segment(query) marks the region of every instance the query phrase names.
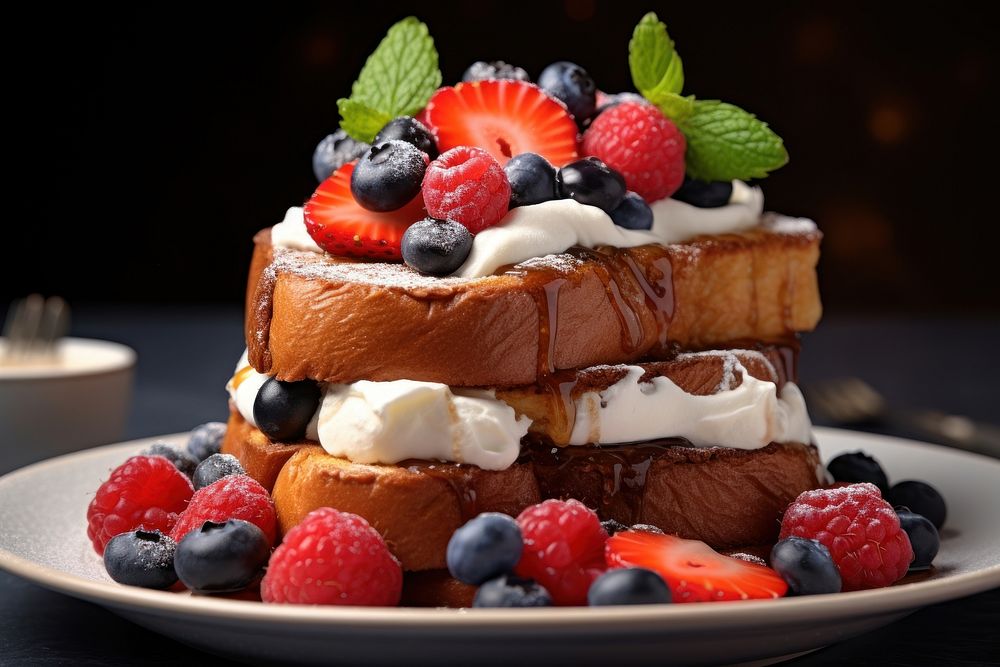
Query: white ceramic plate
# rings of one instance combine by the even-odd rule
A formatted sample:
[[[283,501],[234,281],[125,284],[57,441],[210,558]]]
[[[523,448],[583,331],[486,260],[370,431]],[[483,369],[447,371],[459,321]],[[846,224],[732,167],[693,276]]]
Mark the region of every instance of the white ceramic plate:
[[[204,598],[119,586],[109,579],[85,536],[85,510],[92,493],[112,468],[151,441],[139,441],[80,452],[39,463],[0,478],[0,567],[46,587],[97,603],[145,627],[191,645],[240,659],[306,664],[508,664],[525,661],[556,664],[704,664],[770,660],[804,652],[877,628],[925,606],[1000,586],[1000,461],[921,443],[832,429],[815,429],[824,460],[846,450],[863,449],[879,459],[894,481],[910,478],[929,480],[944,493],[950,508],[935,573],[925,580],[880,590],[779,600],[591,609],[471,610],[313,607],[267,605],[251,602]]]

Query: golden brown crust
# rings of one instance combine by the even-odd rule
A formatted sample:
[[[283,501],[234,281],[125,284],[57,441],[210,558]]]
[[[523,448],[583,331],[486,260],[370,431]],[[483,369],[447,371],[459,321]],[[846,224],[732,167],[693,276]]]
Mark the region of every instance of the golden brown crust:
[[[760,227],[742,233],[712,236],[668,246],[653,245],[601,252],[579,250],[556,261],[527,263],[499,275],[467,281],[421,279],[404,266],[360,264],[312,253],[273,249],[268,230],[258,233],[249,282],[246,331],[251,363],[259,370],[289,381],[307,378],[335,382],[407,379],[441,382],[456,386],[514,386],[531,384],[551,370],[628,362],[643,358],[663,358],[677,349],[707,349],[732,340],[785,341],[796,332],[812,330],[821,312],[815,273],[821,235],[816,231],[787,234]]]

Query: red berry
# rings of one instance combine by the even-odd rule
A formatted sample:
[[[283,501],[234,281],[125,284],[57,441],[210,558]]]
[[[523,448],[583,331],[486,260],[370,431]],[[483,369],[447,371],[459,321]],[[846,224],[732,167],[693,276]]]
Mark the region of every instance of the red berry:
[[[497,161],[486,151],[480,148],[463,146],[448,150],[430,164],[426,170],[422,186],[424,204],[428,213],[434,218],[452,220],[460,223],[474,234],[498,223],[508,211],[511,189],[508,179]]]
[[[110,478],[100,486],[87,511],[88,527],[87,534],[98,554],[103,554],[106,544],[116,535],[142,527],[147,530],[158,530],[165,534],[169,533],[192,496],[193,488],[189,480],[166,458],[159,456],[134,456],[112,471]]]
[[[684,179],[686,141],[680,130],[653,105],[634,102],[622,102],[601,113],[588,128],[583,137],[583,152],[589,156],[596,156],[624,176],[628,189],[642,196],[648,203],[673,195]]]
[[[869,482],[837,488],[823,489],[804,492],[786,509],[781,526],[780,539],[796,536],[814,539],[826,546],[840,571],[844,591],[878,588],[890,585],[905,575],[913,558],[913,553],[908,537],[891,505],[883,499],[877,487]]]
[[[230,519],[240,519],[257,525],[273,545],[276,534],[276,516],[273,503],[268,493],[258,482],[246,475],[231,475],[223,478],[197,491],[171,532],[171,536],[177,543],[189,532],[202,526],[205,521],[224,522]]]
[[[719,554],[702,542],[669,535],[635,531],[618,532],[608,540],[606,551],[607,564],[611,567],[643,567],[659,573],[671,588],[673,602],[699,602],[779,598],[787,592],[787,583],[773,570],[757,563]]]
[[[281,545],[274,551],[261,586],[261,596],[264,602],[276,603],[383,606],[394,606],[399,603],[402,585],[402,571],[399,562],[390,552],[380,534],[361,517],[329,508],[320,508],[309,513],[302,522],[286,534]]]
[[[586,605],[587,593],[592,582],[607,569],[604,560],[604,545],[608,538],[597,515],[577,500],[559,500],[551,499],[525,509],[517,518],[524,541],[524,550],[516,569],[518,575],[535,580],[547,589],[557,605]]]
[[[515,155],[527,152],[537,153],[558,167],[578,158],[576,123],[563,104],[548,95],[535,85],[523,81],[503,80],[485,80],[458,84],[453,87],[443,87],[432,96],[423,113],[423,121],[435,132],[439,149],[443,152],[459,146],[477,146],[490,152],[502,165]]]
[[[381,213],[367,210],[355,201],[350,188],[351,178],[356,162],[351,162],[342,166],[320,185],[304,206],[304,215],[306,227],[311,237],[321,248],[334,255],[386,260],[401,260],[400,244],[403,233],[413,223],[425,217],[422,199],[418,196],[401,208],[393,211]]]

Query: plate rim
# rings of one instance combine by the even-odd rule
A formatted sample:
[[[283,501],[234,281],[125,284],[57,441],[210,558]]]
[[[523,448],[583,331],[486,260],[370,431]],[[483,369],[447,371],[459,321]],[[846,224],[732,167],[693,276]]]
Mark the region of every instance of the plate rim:
[[[838,615],[873,616],[908,610],[1000,587],[1000,563],[966,573],[882,589],[772,600],[720,602],[704,605],[643,605],[601,608],[575,607],[524,609],[475,609],[269,605],[257,602],[194,596],[94,581],[42,565],[0,548],[0,569],[48,589],[101,604],[163,616],[183,615],[193,618],[210,618],[284,625],[333,625],[384,629],[390,626],[432,630],[540,628],[555,629],[565,626],[581,629],[634,627],[667,624],[678,629],[702,626],[709,620],[715,628],[728,625],[763,626],[779,622],[805,623]],[[64,464],[66,459],[79,460],[107,455],[110,450],[136,448],[151,440],[183,439],[185,432],[102,446],[51,458],[19,469],[0,477],[0,486],[16,477],[38,474],[46,468]],[[825,434],[862,440],[881,440],[939,451],[995,467],[1000,476],[1000,462],[981,455],[898,437],[814,426],[814,432],[820,441]]]

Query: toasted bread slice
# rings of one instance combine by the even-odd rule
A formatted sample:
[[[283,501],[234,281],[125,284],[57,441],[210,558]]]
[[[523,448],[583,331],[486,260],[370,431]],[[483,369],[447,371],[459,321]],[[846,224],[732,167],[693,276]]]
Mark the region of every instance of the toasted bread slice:
[[[525,262],[493,276],[475,279],[422,277],[404,265],[356,262],[316,253],[273,248],[268,229],[258,234],[248,287],[246,334],[251,365],[282,380],[313,379],[332,382],[408,379],[440,382],[455,386],[509,387],[532,384],[556,370],[670,357],[678,349],[708,349],[735,340],[782,341],[814,327],[821,314],[815,271],[821,234],[813,228],[790,227],[768,221],[746,232],[696,238],[688,243],[595,251],[581,250]]]

